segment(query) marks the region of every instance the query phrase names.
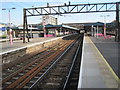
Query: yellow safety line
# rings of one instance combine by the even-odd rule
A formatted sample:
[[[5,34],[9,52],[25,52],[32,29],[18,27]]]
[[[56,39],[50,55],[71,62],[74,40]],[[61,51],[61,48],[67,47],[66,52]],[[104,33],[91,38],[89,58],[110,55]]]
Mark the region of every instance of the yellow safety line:
[[[120,80],[111,67],[106,60],[98,49],[95,45],[90,38],[89,38],[91,42],[100,55],[104,61],[107,65],[110,70],[115,78],[120,85]]]

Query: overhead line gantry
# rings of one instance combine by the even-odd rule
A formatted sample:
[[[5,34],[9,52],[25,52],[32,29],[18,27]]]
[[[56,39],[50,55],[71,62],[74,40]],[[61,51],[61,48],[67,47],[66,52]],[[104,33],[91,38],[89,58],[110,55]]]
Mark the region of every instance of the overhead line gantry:
[[[117,22],[116,26],[117,28],[117,32],[116,30],[117,34],[116,36],[119,42],[120,40],[120,21],[119,23],[120,17],[119,18],[120,12],[120,2],[113,2],[109,3],[97,3],[89,4],[91,3],[85,4],[75,4],[71,5],[70,2],[67,6],[66,2],[64,5],[54,6],[49,6],[49,5],[48,3],[46,7],[40,7],[28,8],[24,8],[23,11],[24,14],[23,17],[24,15],[23,20],[24,18],[23,22],[24,32],[23,30],[24,34],[24,38],[25,36],[25,31],[27,31],[28,41],[29,43],[28,28],[27,21],[27,17],[35,16],[50,15],[57,15],[68,14],[83,13],[88,13],[103,12],[116,12],[116,18]],[[25,41],[25,37],[23,40],[23,44]]]

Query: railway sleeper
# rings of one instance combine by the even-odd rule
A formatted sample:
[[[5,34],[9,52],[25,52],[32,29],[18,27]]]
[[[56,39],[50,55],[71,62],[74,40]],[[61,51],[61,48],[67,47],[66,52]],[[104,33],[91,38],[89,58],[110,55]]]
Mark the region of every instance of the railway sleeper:
[[[40,88],[47,89],[56,89],[60,87],[60,83],[54,82],[48,82],[44,84],[45,85]]]
[[[40,72],[35,76],[40,76],[45,72]]]
[[[29,83],[33,84],[36,80],[31,80]]]
[[[22,88],[26,89],[30,87],[29,86],[25,86]]]
[[[68,70],[68,69],[67,65],[66,67],[63,67],[55,68],[59,71],[64,70]]]
[[[14,71],[10,69],[9,68],[7,72],[9,72],[9,73]]]
[[[77,85],[77,83],[76,82],[72,82],[71,84],[70,82],[70,87],[73,86],[73,87]]]
[[[37,65],[33,64],[34,65],[30,65],[34,67]]]
[[[72,77],[71,80],[78,80],[78,77]]]
[[[79,70],[74,70],[73,72],[76,74],[78,74]]]
[[[35,65],[36,63],[36,65],[40,63],[36,62]]]
[[[28,72],[30,70],[26,69],[28,70],[24,70],[24,72]]]
[[[48,79],[52,80],[62,80],[62,78],[58,77],[52,77]]]
[[[58,66],[62,67],[60,68],[65,68],[67,64],[65,62],[64,64],[59,64]]]
[[[33,77],[36,79],[37,79],[40,77],[38,76]]]
[[[71,78],[71,82],[77,83],[78,82],[75,82],[79,80],[75,78]]]
[[[48,82],[55,83],[59,83],[64,79],[56,79],[58,80],[50,79],[50,78],[45,82],[47,83]]]
[[[65,60],[64,58],[64,63],[62,60],[61,64],[67,63],[65,64],[71,64],[71,60]]]
[[[59,90],[57,89],[62,90],[60,89],[63,83],[61,82],[63,82],[63,78],[59,79],[61,80],[48,80],[44,82],[39,84],[39,88],[40,87],[46,90],[46,87],[49,89],[55,90],[53,89],[57,90],[55,89]]]
[[[76,77],[80,76],[76,73],[77,74],[73,74],[72,77]]]
[[[20,76],[24,75],[24,73],[19,73]]]
[[[31,70],[33,67],[28,67],[27,69]]]
[[[56,73],[58,72],[54,72],[49,75],[54,76],[52,75],[56,76],[60,76],[62,74],[60,72]]]
[[[5,84],[9,85],[13,82],[5,82]]]
[[[18,77],[12,77],[12,79],[16,80],[20,78]]]
[[[49,86],[60,86],[60,83],[56,82],[47,82],[46,85]]]

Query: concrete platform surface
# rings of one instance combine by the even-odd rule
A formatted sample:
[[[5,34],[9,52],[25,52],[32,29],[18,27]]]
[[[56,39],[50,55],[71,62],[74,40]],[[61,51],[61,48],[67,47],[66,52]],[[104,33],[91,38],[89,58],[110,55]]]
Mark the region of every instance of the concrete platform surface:
[[[24,47],[37,43],[49,40],[56,38],[58,37],[49,37],[43,38],[45,37],[41,37],[39,38],[34,38],[30,39],[30,42],[23,43],[23,42],[24,41],[20,40],[13,41],[13,46],[12,44],[11,46],[9,41],[4,42],[0,42],[0,47],[1,45],[0,52],[1,53],[2,53],[12,50]],[[27,40],[26,39],[26,41],[27,41]]]
[[[118,69],[118,67],[120,64],[119,65],[118,61],[120,57],[119,53],[118,53],[120,50],[120,42],[115,42],[115,37],[112,37],[108,39],[106,39],[103,37],[97,37],[99,38],[94,37],[90,37],[93,42],[96,46],[105,59],[113,70],[118,77],[120,78],[119,73],[118,75],[118,71],[120,74],[120,69]]]
[[[115,88],[117,89],[118,87],[118,82],[114,76],[110,69],[106,63],[104,58],[100,52],[98,50],[94,44],[88,36],[86,36],[84,37],[83,48],[82,59],[81,63],[80,74],[78,86],[78,90],[82,88],[84,88],[82,89],[84,90],[85,87],[86,88],[96,88],[96,89],[97,90],[97,88]]]

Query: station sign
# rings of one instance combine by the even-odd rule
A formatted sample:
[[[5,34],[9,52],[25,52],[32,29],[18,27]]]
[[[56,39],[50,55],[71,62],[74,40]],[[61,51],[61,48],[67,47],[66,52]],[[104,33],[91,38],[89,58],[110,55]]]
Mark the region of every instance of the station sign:
[[[0,27],[1,32],[2,31],[6,31],[6,27]]]

